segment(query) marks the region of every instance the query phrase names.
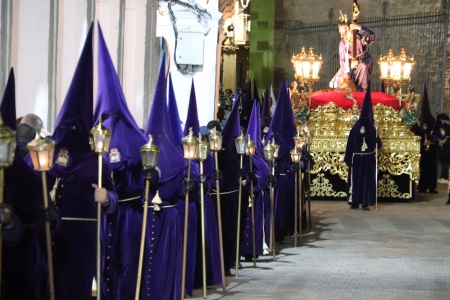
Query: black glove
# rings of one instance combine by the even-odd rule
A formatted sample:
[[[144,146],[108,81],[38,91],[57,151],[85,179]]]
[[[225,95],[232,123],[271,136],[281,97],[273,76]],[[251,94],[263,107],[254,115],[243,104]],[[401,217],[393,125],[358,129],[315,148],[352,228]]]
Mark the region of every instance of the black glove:
[[[10,205],[8,204],[3,203],[1,204],[0,205],[0,223],[5,226],[9,225],[11,223],[12,217],[12,210]]]
[[[292,169],[294,172],[298,172],[300,169],[300,167],[298,163],[292,165]]]
[[[213,174],[214,181],[215,180],[221,180],[223,178],[222,173],[220,169],[214,169]]]
[[[243,180],[245,180],[247,175],[247,174],[246,170],[242,169],[239,169],[238,174],[238,179],[239,177]]]
[[[50,206],[42,210],[42,218],[44,222],[49,222],[50,224],[54,224],[58,217],[58,214],[54,206]]]
[[[157,188],[158,187],[159,177],[159,173],[155,168],[151,167],[144,167],[144,178],[147,180],[149,180],[151,189]]]
[[[209,186],[208,184],[207,177],[207,176],[203,174],[200,174],[198,178],[200,184],[203,184],[204,191],[207,191]]]
[[[190,179],[186,178],[183,179],[183,184],[185,191],[192,191],[194,187],[194,181]]]
[[[250,172],[248,173],[249,179],[255,186],[258,182],[255,172],[251,171],[253,172]]]
[[[272,186],[275,186],[276,182],[276,179],[274,175],[270,174],[269,175],[267,179],[267,184],[269,184],[267,185],[272,184]]]

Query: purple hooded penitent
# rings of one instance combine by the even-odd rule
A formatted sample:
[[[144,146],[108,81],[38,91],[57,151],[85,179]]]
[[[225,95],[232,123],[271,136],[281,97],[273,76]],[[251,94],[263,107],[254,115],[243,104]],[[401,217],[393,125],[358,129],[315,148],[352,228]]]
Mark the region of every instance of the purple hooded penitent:
[[[263,252],[263,227],[264,205],[268,203],[269,197],[268,199],[269,193],[263,191],[267,188],[267,178],[269,174],[268,163],[265,161],[261,133],[260,103],[256,99],[253,104],[253,108],[248,127],[246,136],[255,142],[255,153],[252,157],[252,169],[256,176],[258,183],[253,185],[253,191],[254,197],[253,202],[255,218],[255,232],[256,254],[261,255]],[[245,206],[247,208],[246,215],[246,221],[243,227],[240,251],[241,255],[248,257],[252,257],[253,251],[252,218],[251,207]],[[250,194],[250,185],[248,179],[246,186],[249,196]]]
[[[103,36],[100,25],[98,25],[98,83],[97,100],[94,115],[95,124],[99,122],[100,116],[104,126],[112,131],[112,135],[109,150],[104,156],[113,174],[114,182],[119,198],[119,204],[117,209],[114,213],[107,216],[103,225],[103,262],[102,299],[134,299],[136,283],[142,224],[142,198],[144,193],[143,178],[143,169],[141,161],[140,147],[146,143],[146,139],[143,133],[134,120],[127,106],[123,92]]]
[[[410,130],[416,135],[421,137],[420,146],[420,175],[418,187],[418,192],[423,193],[428,191],[431,193],[437,193],[437,185],[438,159],[436,133],[440,131],[436,126],[436,120],[431,113],[426,83],[425,83],[421,101],[420,115],[417,123],[411,126]]]
[[[222,131],[222,151],[218,151],[219,168],[222,172],[223,178],[220,182],[222,223],[224,266],[226,274],[234,264],[236,259],[236,244],[237,222],[237,211],[239,182],[239,178],[240,158],[237,153],[235,145],[235,139],[240,136],[240,123],[239,108],[240,98],[236,96],[230,115]]]
[[[20,149],[16,148],[13,164],[5,169],[4,181],[4,202],[12,206],[12,224],[3,228],[3,251],[2,258],[3,262],[2,269],[2,296],[6,299],[42,299],[48,297],[48,286],[47,255],[45,251],[45,238],[44,227],[40,217],[43,209],[42,188],[41,178],[25,162],[19,154]],[[11,69],[0,107],[0,110],[4,125],[14,130],[16,129],[15,81],[13,69]],[[32,226],[21,226],[27,224]]]
[[[296,127],[288,90],[287,84],[283,83],[281,87],[275,109],[265,143],[273,141],[280,146],[278,158],[276,161],[276,166],[275,175],[277,183],[275,187],[275,234],[276,242],[283,242],[284,237],[292,233],[294,226],[294,175],[291,171],[292,162],[290,156],[290,150],[294,148],[294,142],[293,138],[296,134]]]
[[[179,299],[181,294],[181,282],[179,281],[181,270],[183,239],[183,227],[179,219],[178,205],[181,189],[181,183],[184,177],[187,164],[179,147],[180,142],[175,141],[167,108],[165,66],[165,55],[163,55],[153,99],[146,128],[146,135],[151,134],[154,142],[160,149],[157,167],[160,171],[158,194],[161,200],[159,211],[152,205],[148,212],[146,244],[142,277],[142,285],[140,299]],[[152,196],[151,200],[153,204],[156,199]]]
[[[264,132],[264,128],[267,128],[268,129],[271,123],[272,118],[270,110],[271,105],[270,100],[270,98],[268,86],[267,85],[264,95],[264,97],[262,105],[261,114],[261,128]]]
[[[57,120],[53,137],[56,143],[53,168],[49,173],[60,181],[56,189],[55,202],[61,216],[61,223],[53,239],[55,286],[56,299],[87,299],[91,297],[93,279],[96,275],[96,258],[97,232],[96,228],[97,204],[94,199],[94,189],[91,185],[98,183],[98,158],[92,151],[89,142],[89,133],[93,125],[93,63],[92,36],[93,26],[91,25],[71,83]],[[113,212],[117,205],[117,196],[110,174],[108,164],[103,159],[102,172],[102,187],[108,190],[109,204],[102,207],[102,212],[107,213]]]
[[[377,134],[374,124],[370,85],[366,92],[359,118],[350,131],[345,154],[344,161],[349,167],[349,171],[347,185],[347,194],[348,204],[357,207],[360,203],[364,207],[375,204],[376,200],[376,149],[381,149],[381,141]]]

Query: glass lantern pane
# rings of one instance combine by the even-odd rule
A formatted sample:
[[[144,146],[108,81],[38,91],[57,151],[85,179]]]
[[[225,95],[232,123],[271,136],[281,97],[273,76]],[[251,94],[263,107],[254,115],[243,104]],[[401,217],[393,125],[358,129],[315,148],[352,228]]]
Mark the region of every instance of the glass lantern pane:
[[[5,166],[8,162],[8,155],[9,151],[8,144],[6,143],[0,143],[0,165]]]

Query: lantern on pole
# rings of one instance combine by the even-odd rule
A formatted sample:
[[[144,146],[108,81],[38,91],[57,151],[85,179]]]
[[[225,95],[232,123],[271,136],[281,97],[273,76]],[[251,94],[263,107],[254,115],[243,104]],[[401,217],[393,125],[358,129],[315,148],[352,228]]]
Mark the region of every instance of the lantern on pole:
[[[206,277],[206,248],[205,243],[206,245],[205,236],[205,219],[204,196],[204,185],[206,178],[203,173],[203,161],[205,161],[207,157],[208,151],[208,144],[202,137],[201,133],[199,133],[198,155],[199,166],[200,176],[199,175],[200,181],[200,194],[201,202],[200,200],[201,212],[201,228],[202,250],[202,258],[203,292],[203,298],[205,299],[207,295],[206,288],[207,288]]]
[[[90,132],[91,146],[94,152],[98,157],[98,188],[102,188],[102,168],[103,164],[102,157],[103,154],[108,152],[109,147],[111,139],[111,131],[107,128],[103,126],[102,122],[102,118],[100,117],[98,125],[92,128]],[[98,300],[101,299],[101,203],[97,202],[97,267],[96,271],[97,283],[97,292],[96,297]]]
[[[4,169],[11,165],[14,159],[16,144],[16,136],[14,131],[8,127],[3,124],[3,120],[0,115],[0,205],[4,205]],[[2,231],[2,226],[0,223],[0,273],[2,264],[1,262],[2,258],[2,244],[3,238]],[[0,276],[0,291],[1,289],[1,273]]]
[[[294,216],[295,214],[294,223],[294,246],[297,247],[298,231],[298,224],[299,212],[298,214],[299,206],[299,200],[301,192],[301,171],[300,164],[302,152],[301,148],[294,147],[290,152],[292,162],[294,163],[295,172],[294,176],[295,180],[294,198],[295,204],[295,209]],[[301,215],[300,213],[300,217],[301,219]],[[300,233],[301,235],[301,231],[300,229]],[[301,227],[301,222],[300,225]]]
[[[241,130],[241,135],[235,139],[235,145],[237,154],[240,155],[240,171],[241,173],[239,177],[239,183],[238,206],[237,229],[236,251],[235,276],[238,277],[239,257],[240,234],[240,225],[241,213],[242,191],[242,184],[243,162],[243,157],[246,153],[247,149],[247,140],[243,132]]]
[[[140,147],[140,152],[144,173],[146,183],[145,190],[143,217],[141,236],[140,248],[137,279],[135,296],[135,300],[139,300],[143,258],[145,241],[147,220],[148,214],[148,202],[150,186],[150,177],[155,170],[159,155],[160,151],[159,147],[153,143],[152,135],[149,135],[149,142]]]
[[[187,180],[187,184],[191,181],[190,177],[191,161],[197,158],[198,145],[199,143],[197,138],[193,134],[192,128],[189,128],[189,134],[182,139],[184,158],[188,161]],[[185,201],[185,211],[184,228],[183,251],[182,279],[182,283],[181,298],[183,300],[185,295],[186,266],[187,241],[188,229],[189,207],[189,192],[190,191],[186,190]]]
[[[209,144],[210,150],[214,153],[215,161],[214,179],[216,180],[216,198],[217,202],[218,224],[219,239],[220,249],[220,257],[221,265],[222,279],[223,291],[225,291],[226,287],[224,266],[223,245],[222,227],[221,216],[220,193],[220,180],[222,176],[219,169],[218,158],[218,153],[222,148],[222,136],[220,132],[214,127],[210,136],[209,137]]]

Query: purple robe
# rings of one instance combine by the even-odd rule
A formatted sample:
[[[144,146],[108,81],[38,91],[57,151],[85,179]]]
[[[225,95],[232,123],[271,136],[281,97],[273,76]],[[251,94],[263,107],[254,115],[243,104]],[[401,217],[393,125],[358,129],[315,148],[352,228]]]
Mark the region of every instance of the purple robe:
[[[370,206],[375,204],[376,198],[376,157],[376,148],[381,149],[381,141],[379,137],[376,137],[376,132],[374,127],[370,126],[366,123],[359,123],[357,122],[351,130],[348,138],[344,161],[349,166],[347,186],[347,194],[348,204],[354,206],[361,204],[364,206]],[[364,124],[365,128],[365,134],[360,133],[361,124]],[[368,147],[363,147],[363,144]]]
[[[178,208],[178,202],[182,181],[184,177],[184,173],[180,173],[167,182],[160,184],[158,191],[162,202],[160,205],[161,210],[156,211],[153,205],[149,206],[147,225],[145,253],[142,274],[142,285],[140,299],[169,299],[176,300],[180,299],[181,286],[178,275],[181,275],[181,267],[183,240],[183,223],[180,223]],[[153,195],[149,200],[153,200]]]
[[[54,245],[53,249],[56,299],[91,299],[92,281],[96,274],[96,264],[97,228],[96,224],[97,210],[97,204],[94,200],[94,190],[91,185],[98,182],[98,157],[90,152],[83,155],[77,153],[73,157],[71,151],[64,148],[57,152],[58,146],[55,153],[55,160],[54,167],[49,173],[55,177],[60,179],[56,193],[55,203],[61,215],[61,223],[53,238]],[[103,159],[102,178],[102,186],[108,190],[109,205],[102,208],[102,215],[111,213],[115,210],[118,200],[107,163]],[[60,154],[64,152],[68,156],[67,165],[63,164]],[[70,141],[70,133],[67,133],[68,138]]]
[[[222,283],[221,272],[220,249],[217,218],[217,205],[216,196],[210,194],[212,189],[215,185],[215,180],[211,177],[214,169],[214,154],[209,153],[206,160],[203,162],[204,168],[203,174],[208,177],[207,184],[207,188],[204,188],[204,210],[205,232],[205,249],[206,271],[206,282],[208,286],[218,285]],[[197,287],[202,286],[203,282],[202,255],[201,219],[201,203],[199,202],[197,207],[198,223],[197,253],[196,260],[195,286]]]

